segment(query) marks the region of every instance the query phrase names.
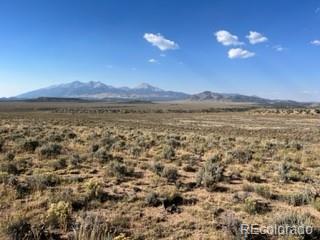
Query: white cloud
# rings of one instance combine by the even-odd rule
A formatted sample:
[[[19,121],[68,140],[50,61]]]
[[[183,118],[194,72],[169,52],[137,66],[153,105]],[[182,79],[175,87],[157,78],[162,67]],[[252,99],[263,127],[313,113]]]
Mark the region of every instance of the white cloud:
[[[240,42],[238,37],[235,35],[233,35],[229,32],[225,30],[220,30],[213,34],[216,36],[217,41],[225,46],[235,45],[234,46],[238,45],[242,45],[245,43]]]
[[[268,41],[268,38],[262,35],[261,33],[253,31],[251,31],[250,30],[249,35],[246,36],[251,44],[255,44],[264,42]]]
[[[315,14],[318,14],[320,11],[320,7],[318,7],[317,9],[316,7]]]
[[[255,56],[255,53],[241,48],[233,48],[228,51],[228,56],[230,59],[243,58],[249,58]]]
[[[274,48],[272,49],[274,49],[279,52],[281,52],[285,50],[285,48],[280,45],[276,45],[272,47]]]
[[[310,90],[312,91],[308,90],[304,90],[303,89],[302,94],[310,95],[315,94],[319,94],[319,91],[317,90]]]
[[[152,58],[147,61],[150,63],[155,63],[159,62],[155,59]]]
[[[178,44],[171,40],[167,39],[159,33],[157,34],[149,33],[145,33],[143,37],[145,37],[143,38],[154,46],[158,47],[161,51],[164,51],[172,49],[177,49],[179,48]]]
[[[316,46],[320,46],[320,40],[315,40],[311,41],[311,44]]]

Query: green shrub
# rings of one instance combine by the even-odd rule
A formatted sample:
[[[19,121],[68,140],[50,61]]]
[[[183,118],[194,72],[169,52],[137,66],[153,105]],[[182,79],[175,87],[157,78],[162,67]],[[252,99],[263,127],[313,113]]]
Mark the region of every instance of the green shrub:
[[[110,150],[113,145],[117,142],[117,138],[114,137],[111,132],[107,132],[109,133],[106,133],[104,137],[100,140],[100,144],[98,144],[104,147],[108,150]]]
[[[52,203],[49,208],[47,212],[47,223],[52,226],[55,227],[59,226],[61,228],[65,231],[68,227],[71,217],[72,210],[71,206],[68,202],[60,201],[57,203]]]
[[[286,160],[282,162],[279,167],[279,175],[281,182],[287,183],[288,182],[291,180],[292,181],[299,181],[303,179],[303,174],[299,168]]]
[[[181,193],[175,190],[171,191],[169,191],[164,193],[162,196],[162,201],[163,205],[166,210],[167,211],[171,213],[180,212],[180,210],[178,206],[183,204],[184,203],[184,199],[181,194]]]
[[[31,225],[27,219],[23,217],[19,217],[18,219],[15,219],[9,222],[7,226],[5,228],[5,232],[9,238],[13,240],[26,239],[34,239],[32,238],[31,238],[33,234],[32,233]]]
[[[175,151],[173,147],[169,145],[165,145],[162,152],[162,155],[164,159],[173,159],[171,158],[175,157]]]
[[[254,192],[255,191],[255,187],[251,184],[249,184],[245,183],[244,185],[243,183],[242,189],[243,191],[248,192]]]
[[[46,145],[44,146],[39,149],[40,156],[43,157],[48,158],[52,158],[56,157],[61,154],[62,150],[62,146],[58,144],[54,143],[50,143],[52,144]]]
[[[295,182],[299,181],[303,181],[305,179],[302,172],[297,170],[290,170],[287,177],[288,177],[288,179]]]
[[[257,213],[257,209],[256,202],[255,200],[250,198],[246,198],[244,204],[244,211],[250,214],[254,214]]]
[[[11,152],[7,153],[5,156],[5,160],[8,161],[13,161],[15,158],[15,154]]]
[[[205,166],[199,170],[197,177],[197,185],[199,186],[203,185],[208,191],[212,191],[216,189],[217,183],[218,183],[223,180],[224,176],[223,175],[224,171],[224,167],[221,163],[221,157],[220,155],[216,155],[209,159],[208,159],[204,165]]]
[[[245,199],[244,204],[244,211],[250,214],[257,214],[264,213],[271,210],[270,209],[269,203],[261,201],[256,199],[253,199],[249,197]]]
[[[54,133],[50,134],[48,137],[48,141],[53,142],[62,142],[64,139],[64,135],[61,135]]]
[[[234,162],[238,162],[242,164],[248,163],[252,160],[253,156],[253,152],[250,150],[246,150],[236,149],[236,150],[229,152],[228,155],[229,161]]]
[[[47,173],[49,174],[34,174],[26,179],[28,187],[34,191],[40,191],[44,190],[48,187],[53,187],[59,184],[61,180],[60,179],[58,175]]]
[[[174,148],[180,147],[181,145],[180,140],[180,136],[170,136],[167,140],[167,142],[166,140],[167,145],[172,146]]]
[[[49,163],[49,166],[55,170],[55,171],[58,170],[63,169],[67,167],[67,163],[66,159],[62,158],[61,159],[53,160],[52,159]]]
[[[265,185],[257,185],[254,190],[255,190],[256,193],[261,196],[267,199],[273,199],[274,197],[274,196],[271,191],[270,187]]]
[[[9,174],[18,175],[19,173],[19,171],[15,163],[9,162],[11,163],[7,162],[4,162],[6,163],[1,163],[0,168],[0,172],[5,172]]]
[[[63,201],[67,202],[72,203],[75,197],[74,190],[70,187],[71,188],[66,187],[68,188],[61,188],[53,189],[53,190],[49,192],[48,201],[49,199],[50,204],[53,203],[58,203],[59,201]]]
[[[157,206],[161,205],[161,200],[160,202],[158,194],[154,192],[151,192],[147,194],[145,198],[145,202],[147,206],[157,207]]]
[[[196,169],[190,164],[188,164],[184,166],[183,169],[185,172],[196,172]]]
[[[134,169],[132,168],[128,168],[125,164],[118,161],[112,161],[108,164],[106,172],[108,176],[115,177],[120,180],[121,179],[124,177],[128,176],[132,176],[134,172]]]
[[[5,183],[3,184],[7,184],[9,179],[9,175],[10,176],[7,172],[0,172],[0,184]]]
[[[91,180],[86,183],[85,185],[86,191],[90,200],[93,199],[100,199],[103,194],[104,194],[103,189],[102,183],[91,179]]]
[[[112,150],[115,151],[123,151],[127,148],[126,143],[125,141],[121,140],[119,141],[118,141],[112,145]]]
[[[295,212],[289,212],[287,213],[282,213],[274,217],[271,224],[274,224],[278,226],[278,227],[281,226],[287,227],[288,226],[292,227],[305,226],[312,226],[312,220],[311,215],[307,213]]]
[[[314,199],[314,201],[312,202],[312,206],[318,211],[320,211],[320,199],[318,198]]]
[[[151,170],[159,176],[161,176],[162,173],[164,168],[164,165],[158,162],[153,162],[151,165]]]
[[[71,132],[70,131],[67,135],[68,138],[71,139],[75,139],[77,136],[75,133]]]
[[[101,148],[95,152],[94,155],[100,162],[100,163],[104,164],[109,162],[114,159],[113,155],[107,152],[105,149]]]
[[[305,192],[299,193],[294,193],[289,195],[285,197],[288,204],[291,205],[296,206],[300,206],[305,205],[311,203],[314,199],[315,196],[314,195],[311,191],[307,190],[303,191]]]
[[[164,167],[163,172],[162,170],[161,176],[166,178],[169,182],[175,182],[177,180],[178,176],[178,172],[176,168],[172,167],[168,166],[170,167],[165,166],[167,167]]]
[[[33,153],[36,149],[36,148],[40,146],[40,145],[39,141],[30,139],[25,141],[24,141],[21,147],[22,149],[22,150]]]
[[[215,216],[215,220],[217,223],[217,228],[222,229],[220,228],[225,228],[231,236],[233,236],[235,237],[230,239],[242,239],[243,237],[242,232],[241,234],[240,228],[242,223],[241,221],[233,212],[229,211],[224,211],[220,213],[219,212],[218,216]]]
[[[142,152],[142,148],[141,147],[133,146],[130,148],[130,155],[131,155],[136,158],[140,156]]]
[[[68,162],[69,166],[74,168],[79,167],[81,163],[85,161],[88,158],[85,156],[80,156],[77,154],[75,154],[70,157]]]
[[[95,153],[96,152],[98,151],[99,147],[99,145],[97,144],[93,144],[91,147],[91,152]]]
[[[74,228],[73,235],[73,239],[76,240],[110,240],[114,239],[113,235],[109,232],[111,232],[110,225],[106,222],[104,218],[99,215],[89,214],[87,216],[81,217],[77,224],[76,223],[76,228]]]
[[[0,139],[0,152],[3,152],[4,150],[5,141],[2,139]]]
[[[261,176],[256,173],[250,173],[245,175],[246,180],[250,181],[248,182],[261,183],[262,181]]]

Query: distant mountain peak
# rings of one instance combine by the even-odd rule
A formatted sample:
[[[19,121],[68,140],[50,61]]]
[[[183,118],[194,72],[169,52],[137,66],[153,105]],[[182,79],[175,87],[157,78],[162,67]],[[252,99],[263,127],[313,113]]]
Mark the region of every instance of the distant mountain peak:
[[[153,86],[147,83],[144,82],[135,87],[136,88],[148,88],[153,87]]]
[[[159,91],[163,91],[162,89],[155,87],[147,83],[142,83],[140,84],[133,89],[146,89]]]
[[[28,99],[32,99],[41,97],[62,98],[86,98],[93,99],[116,98],[141,99],[146,100],[176,100],[187,99],[190,95],[183,93],[179,92],[167,91],[161,89],[153,86],[147,83],[143,83],[138,86],[134,88],[122,87],[118,88],[104,84],[103,82],[95,81],[86,82],[76,81],[72,82],[58,85],[51,86],[47,88],[38,89],[33,91],[22,94],[17,96],[17,98]]]
[[[89,84],[93,87],[95,88],[104,87],[108,85],[105,84],[99,81],[90,81]],[[110,87],[112,86],[108,86],[109,87]]]
[[[74,80],[76,81],[71,82],[71,84],[82,84],[84,83],[78,80]]]
[[[216,101],[235,102],[242,102],[261,103],[271,103],[274,101],[267,99],[262,98],[255,96],[248,96],[239,94],[227,93],[217,93],[209,91],[205,91],[200,93],[191,96],[190,100],[195,101]]]

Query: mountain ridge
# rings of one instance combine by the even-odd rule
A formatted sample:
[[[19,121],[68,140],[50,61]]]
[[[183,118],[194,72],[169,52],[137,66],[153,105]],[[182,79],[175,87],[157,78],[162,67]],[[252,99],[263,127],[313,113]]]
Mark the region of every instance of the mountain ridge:
[[[44,88],[37,89],[32,91],[21,94],[15,97],[21,99],[28,99],[44,97],[77,98],[93,99],[116,98],[138,99],[149,100],[176,100],[187,99],[190,95],[182,92],[168,91],[158,88],[146,83],[143,83],[133,88],[125,87],[115,87],[105,84],[101,82],[94,81],[86,82],[74,81],[74,82],[51,86]]]
[[[292,105],[299,104],[299,102],[288,100],[274,100],[263,98],[256,96],[250,96],[234,93],[220,93],[209,91],[205,91],[195,94],[189,94],[181,92],[164,90],[146,83],[142,83],[135,87],[116,87],[97,81],[82,82],[80,81],[73,81],[73,82],[56,85],[38,89],[18,95],[13,99],[26,99],[49,98],[75,98],[92,100],[115,99],[129,99],[136,100],[159,101],[186,100],[196,102],[208,101],[221,102],[245,102],[261,104],[281,104]]]

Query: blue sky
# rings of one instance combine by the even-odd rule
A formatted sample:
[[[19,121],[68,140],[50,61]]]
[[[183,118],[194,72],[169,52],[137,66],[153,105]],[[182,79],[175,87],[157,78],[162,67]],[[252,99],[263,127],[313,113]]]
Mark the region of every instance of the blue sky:
[[[205,90],[220,92],[239,93],[272,98],[301,100],[306,101],[320,101],[320,1],[281,0],[255,1],[242,0],[237,1],[171,0],[139,0],[135,1],[125,0],[27,0],[0,0],[0,96],[13,96],[26,91],[50,85],[74,81],[99,81],[116,86],[135,86],[142,82],[147,82],[160,88],[195,93]]]

